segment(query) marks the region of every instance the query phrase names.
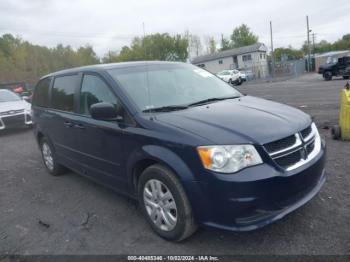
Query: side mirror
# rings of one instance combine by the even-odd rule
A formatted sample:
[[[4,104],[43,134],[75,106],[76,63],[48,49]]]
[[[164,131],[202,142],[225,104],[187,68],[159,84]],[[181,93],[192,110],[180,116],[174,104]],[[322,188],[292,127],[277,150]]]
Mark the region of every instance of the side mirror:
[[[114,120],[120,121],[120,116],[119,118],[116,110],[114,106],[110,103],[100,102],[102,103],[98,103],[91,105],[90,110],[91,117],[94,119],[101,120],[111,121]]]

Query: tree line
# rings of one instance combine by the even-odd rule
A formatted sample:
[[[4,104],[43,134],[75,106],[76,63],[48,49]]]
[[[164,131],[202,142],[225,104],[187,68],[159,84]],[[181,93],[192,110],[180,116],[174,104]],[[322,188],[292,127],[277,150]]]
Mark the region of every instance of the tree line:
[[[42,76],[51,72],[57,71],[62,69],[92,64],[118,62],[148,60],[184,61],[200,55],[211,54],[221,51],[253,44],[258,42],[259,38],[255,35],[247,25],[243,24],[233,29],[229,38],[222,35],[220,41],[216,41],[214,37],[210,36],[200,37],[189,32],[182,34],[155,33],[144,37],[135,37],[129,46],[123,46],[120,51],[109,51],[102,57],[97,56],[92,46],[87,45],[74,49],[70,45],[64,46],[60,44],[52,48],[36,45],[10,34],[5,34],[0,37],[0,83],[23,81],[34,83]],[[337,41],[330,43],[323,40],[311,46],[311,52],[319,53],[336,50],[350,50],[350,34],[347,34]],[[274,54],[276,60],[287,59],[287,60],[304,58],[308,51],[306,43],[299,49],[295,49],[290,46],[286,48],[279,48],[275,49]]]
[[[100,60],[97,56],[92,47],[88,45],[79,48],[75,50],[71,47],[60,44],[53,48],[49,48],[44,46],[34,45],[10,34],[5,34],[0,37],[0,83],[23,81],[34,83],[42,76],[51,72],[67,68],[91,64],[95,64],[100,62]]]

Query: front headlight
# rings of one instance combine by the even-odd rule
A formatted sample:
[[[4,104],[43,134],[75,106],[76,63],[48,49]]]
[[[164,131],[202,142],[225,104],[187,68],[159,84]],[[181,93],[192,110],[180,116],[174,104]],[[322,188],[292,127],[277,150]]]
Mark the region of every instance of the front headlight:
[[[238,171],[246,167],[251,166],[257,165],[263,163],[261,158],[259,154],[256,150],[254,146],[250,145],[227,145],[223,146],[201,146],[197,148],[200,157],[204,167],[207,169],[223,173],[233,173]]]

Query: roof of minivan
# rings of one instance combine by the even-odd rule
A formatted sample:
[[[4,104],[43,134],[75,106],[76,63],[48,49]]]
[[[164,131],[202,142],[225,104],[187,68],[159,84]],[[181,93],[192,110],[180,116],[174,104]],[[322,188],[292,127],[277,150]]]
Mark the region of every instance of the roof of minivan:
[[[148,64],[154,65],[159,64],[167,64],[182,63],[180,62],[159,61],[139,61],[135,62],[122,62],[118,63],[98,64],[85,66],[66,69],[54,72],[44,76],[41,78],[58,75],[79,72],[85,70],[107,70],[117,68],[123,68],[136,66],[140,66]]]

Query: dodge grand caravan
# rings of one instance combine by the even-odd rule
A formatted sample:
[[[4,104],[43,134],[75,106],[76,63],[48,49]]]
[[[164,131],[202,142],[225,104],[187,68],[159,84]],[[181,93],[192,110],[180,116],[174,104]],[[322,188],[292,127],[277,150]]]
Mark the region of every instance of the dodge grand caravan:
[[[204,70],[188,64],[168,62],[135,62],[90,66],[60,71],[43,77],[36,86],[33,101],[35,135],[41,150],[43,161],[49,173],[59,175],[67,168],[138,200],[144,215],[155,232],[165,239],[179,241],[191,235],[199,225],[234,231],[254,230],[278,220],[306,203],[318,193],[325,181],[325,145],[309,115],[285,105],[242,94],[220,79]]]

